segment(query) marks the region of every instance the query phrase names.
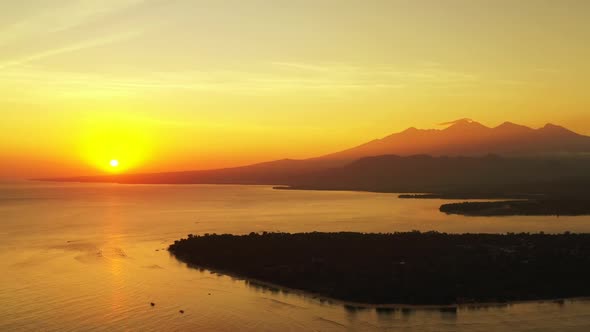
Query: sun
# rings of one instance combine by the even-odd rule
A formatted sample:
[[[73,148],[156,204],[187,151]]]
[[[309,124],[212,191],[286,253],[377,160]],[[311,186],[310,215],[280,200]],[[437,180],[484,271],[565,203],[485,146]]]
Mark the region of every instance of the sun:
[[[119,161],[115,159],[111,159],[109,163],[111,167],[115,168],[119,166]]]

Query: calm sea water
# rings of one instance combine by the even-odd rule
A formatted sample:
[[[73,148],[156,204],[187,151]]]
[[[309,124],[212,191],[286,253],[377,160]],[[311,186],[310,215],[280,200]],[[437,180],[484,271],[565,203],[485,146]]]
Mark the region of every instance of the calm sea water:
[[[391,194],[344,192],[278,191],[265,186],[218,186],[196,185],[177,186],[20,183],[0,184],[0,330],[5,331],[124,331],[204,330],[209,331],[336,331],[344,330],[447,331],[590,331],[590,301],[575,301],[531,303],[489,307],[461,307],[455,312],[432,310],[382,310],[353,308],[303,295],[253,286],[242,280],[190,268],[171,257],[165,249],[171,242],[190,233],[247,233],[253,231],[345,231],[386,232],[415,230],[436,230],[448,232],[510,232],[531,231],[560,232],[565,231],[590,232],[590,217],[565,217],[471,218],[445,215],[437,212],[442,200],[401,200]]]

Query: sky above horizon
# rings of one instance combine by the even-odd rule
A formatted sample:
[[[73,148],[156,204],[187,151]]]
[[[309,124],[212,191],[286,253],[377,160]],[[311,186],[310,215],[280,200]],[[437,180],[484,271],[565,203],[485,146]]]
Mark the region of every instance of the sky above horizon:
[[[590,0],[543,1],[411,0],[304,0],[278,1],[120,0],[106,1],[58,0],[1,1],[0,5],[0,178],[94,174],[107,172],[112,158],[120,161],[119,171],[140,172],[217,168],[285,158],[306,158],[340,150],[411,127],[436,128],[438,123],[468,117],[493,127],[507,120],[537,128],[550,121],[590,136],[590,62]]]

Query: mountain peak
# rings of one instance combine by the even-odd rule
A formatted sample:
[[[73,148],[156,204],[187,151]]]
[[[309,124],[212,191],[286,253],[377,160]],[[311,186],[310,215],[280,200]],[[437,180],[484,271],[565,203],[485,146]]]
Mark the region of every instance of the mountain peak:
[[[445,126],[449,126],[443,130],[465,130],[490,129],[480,123],[468,118],[462,118],[464,119],[459,119],[454,121],[442,123],[438,125]]]
[[[495,128],[501,128],[518,127],[523,127],[525,126],[515,124],[515,123],[507,121],[506,121],[497,127]]]
[[[521,125],[510,122],[507,121],[498,126],[492,129],[507,132],[528,132],[534,129],[531,128],[523,125]]]
[[[401,133],[413,133],[418,131],[418,129],[414,127],[410,127],[408,128]]]
[[[550,123],[546,123],[542,128],[543,129],[565,129],[564,127]]]
[[[461,119],[455,120],[453,121],[440,123],[439,126],[450,126],[460,124],[469,124],[475,122],[475,121],[469,118],[463,118]]]
[[[557,133],[566,134],[577,134],[564,127],[557,125],[549,123],[548,123],[543,126],[543,127],[539,129],[539,131],[548,133],[552,133],[557,134]]]

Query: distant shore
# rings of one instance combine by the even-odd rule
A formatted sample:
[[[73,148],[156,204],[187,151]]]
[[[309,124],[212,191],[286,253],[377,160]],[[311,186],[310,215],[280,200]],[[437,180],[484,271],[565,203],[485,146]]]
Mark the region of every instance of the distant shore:
[[[398,198],[405,199],[446,199],[450,200],[461,199],[494,200],[507,199],[516,200],[533,199],[545,197],[543,194],[524,194],[502,193],[473,193],[469,192],[453,193],[417,193],[416,191],[406,192],[395,190],[386,190],[354,188],[349,189],[345,188],[331,188],[290,186],[284,185],[272,186],[272,189],[276,190],[307,191],[332,191],[355,192],[377,193],[392,194],[397,194]]]
[[[422,193],[418,194],[412,193],[397,195],[401,199],[433,199],[456,200],[494,200],[486,202],[470,202],[470,201],[454,203],[442,204],[439,209],[441,213],[469,216],[565,216],[577,216],[590,215],[590,197],[585,196],[581,198],[570,197],[564,198],[541,194],[486,193],[476,192],[474,193]],[[272,189],[283,190],[330,190],[328,189],[311,189],[283,186],[276,186]]]
[[[574,199],[547,199],[543,200],[528,200],[506,201],[480,202],[468,202],[444,204],[440,207],[440,211],[447,214],[454,214],[470,216],[512,216],[516,215],[533,216],[573,216],[590,215],[590,200]]]
[[[545,195],[533,194],[520,194],[498,193],[430,193],[426,194],[402,194],[398,195],[399,198],[406,199],[452,199],[450,200],[462,199],[466,200],[471,199],[494,200],[505,199],[517,200],[542,198]]]
[[[282,285],[249,277],[242,276],[227,270],[212,269],[207,271],[228,276],[236,280],[244,281],[248,287],[260,288],[275,291],[302,296],[319,302],[340,305],[353,309],[402,310],[428,310],[455,311],[461,308],[476,308],[499,307],[517,304],[542,303],[559,303],[567,301],[590,301],[590,296],[576,296],[556,298],[543,298],[524,300],[511,300],[499,302],[472,302],[441,304],[418,304],[396,303],[377,303],[357,302],[330,297],[319,293],[298,289],[292,288]],[[198,266],[187,263],[189,267],[201,268]]]
[[[315,233],[270,233],[243,235],[215,235],[193,236],[177,241],[169,247],[169,251],[180,260],[192,265],[228,273],[239,277],[314,294],[319,297],[363,305],[422,306],[445,307],[459,305],[479,305],[483,303],[497,303],[550,300],[590,296],[590,234],[448,234],[432,232],[423,233],[417,232],[385,234],[339,233]]]

